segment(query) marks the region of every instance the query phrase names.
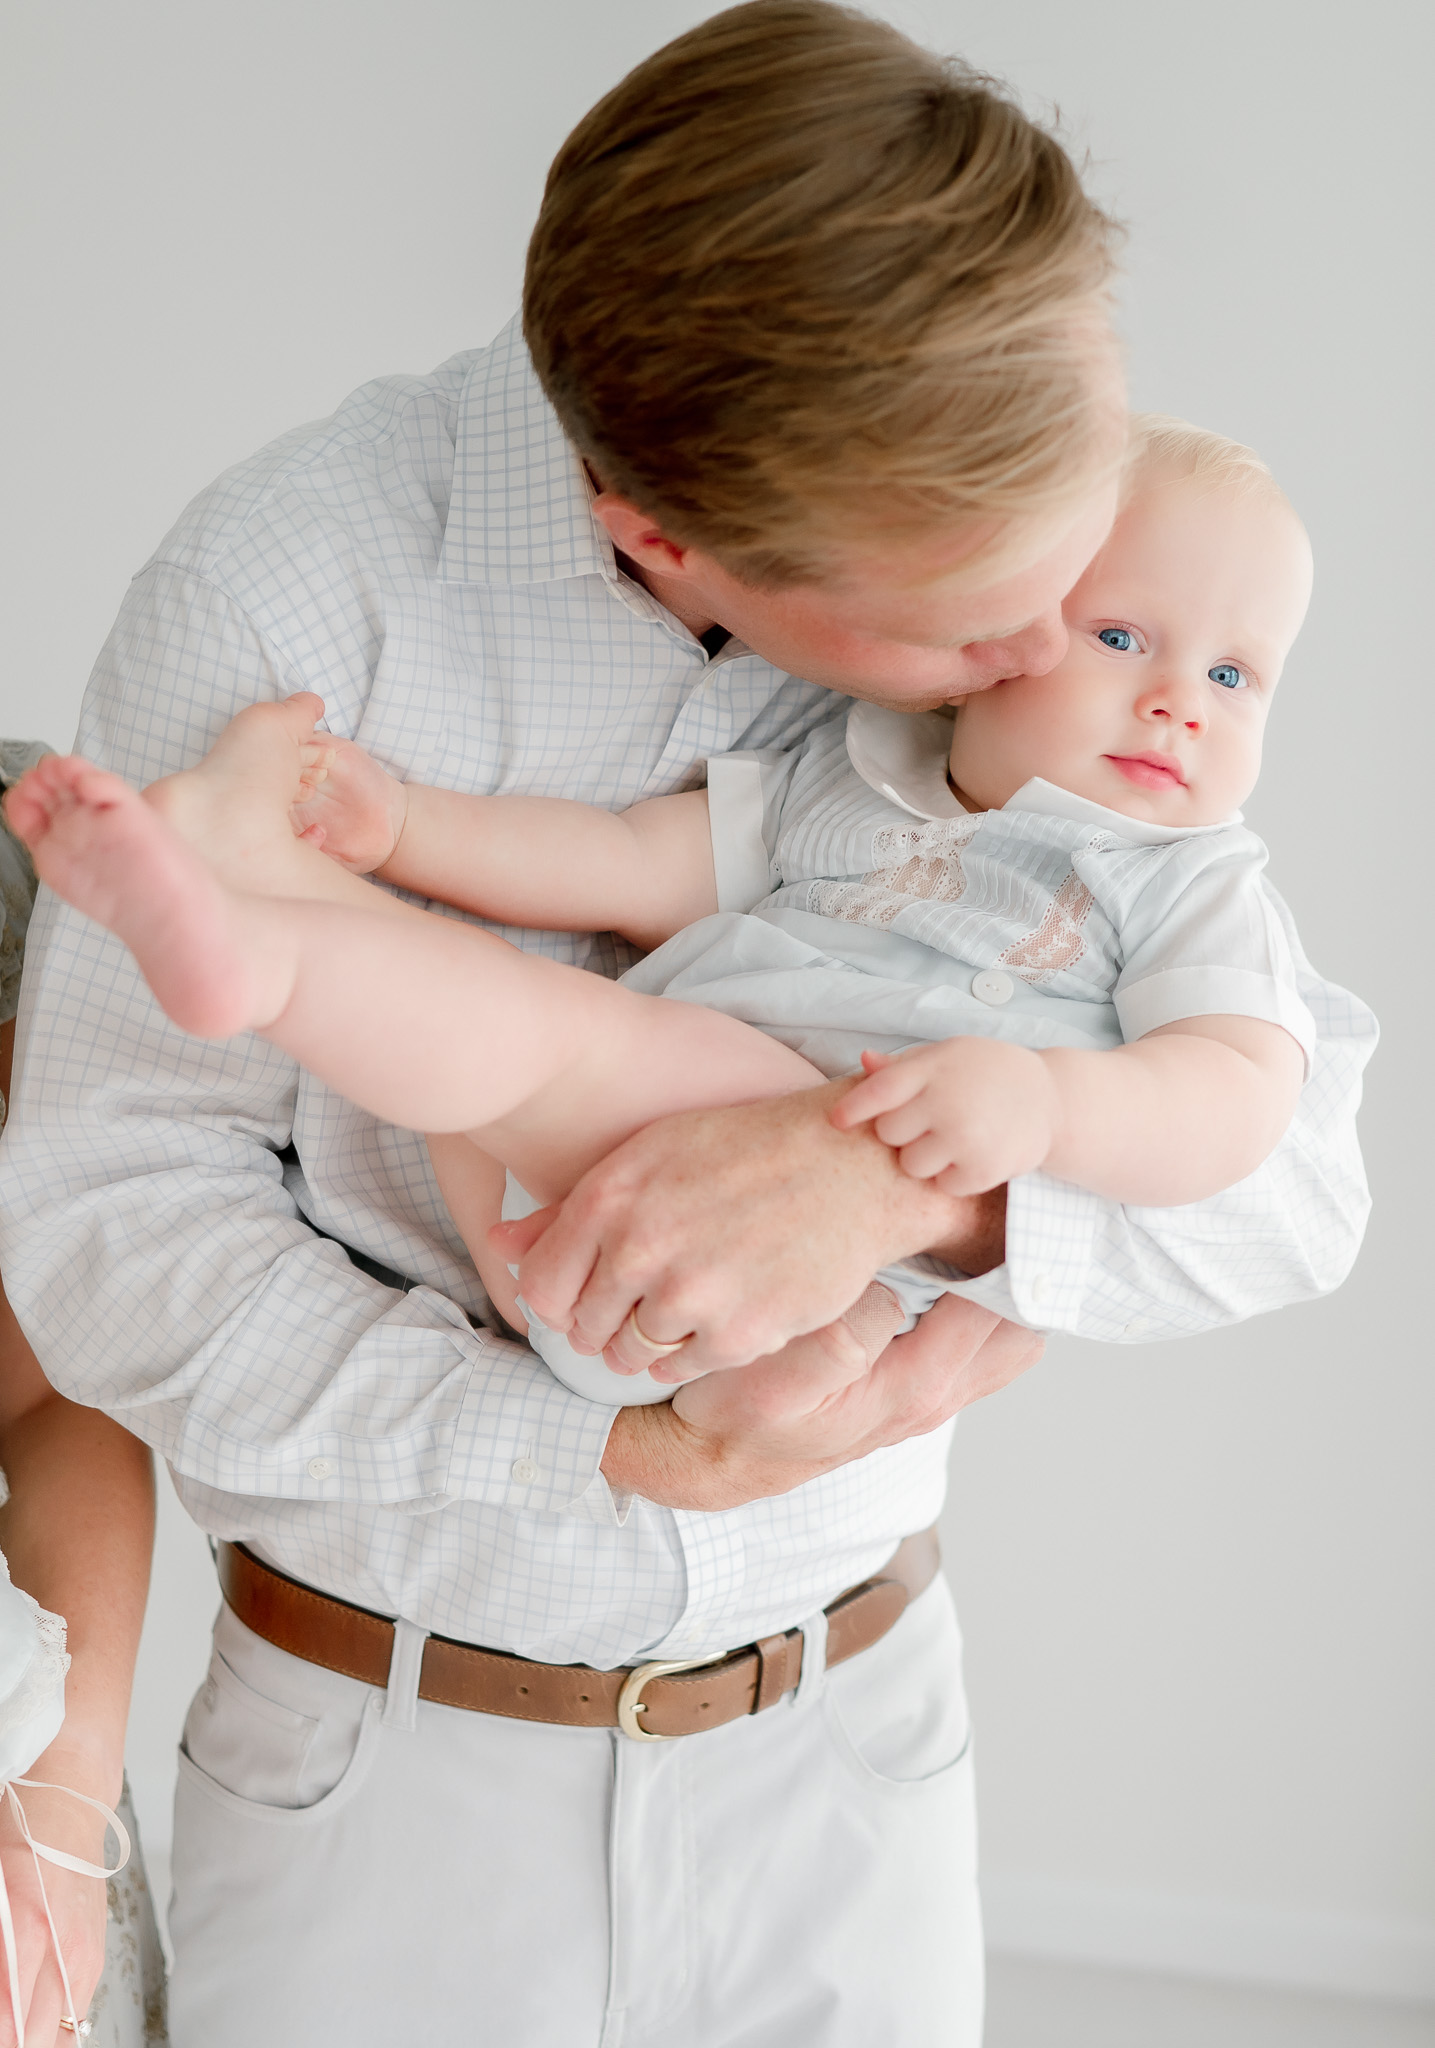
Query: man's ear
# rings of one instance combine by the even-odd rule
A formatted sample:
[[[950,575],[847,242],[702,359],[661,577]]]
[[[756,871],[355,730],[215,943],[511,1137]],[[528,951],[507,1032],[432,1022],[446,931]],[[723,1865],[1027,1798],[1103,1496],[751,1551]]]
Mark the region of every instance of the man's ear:
[[[644,570],[662,576],[682,575],[691,550],[667,537],[658,522],[620,494],[605,489],[599,491],[592,501],[592,509],[619,551]]]

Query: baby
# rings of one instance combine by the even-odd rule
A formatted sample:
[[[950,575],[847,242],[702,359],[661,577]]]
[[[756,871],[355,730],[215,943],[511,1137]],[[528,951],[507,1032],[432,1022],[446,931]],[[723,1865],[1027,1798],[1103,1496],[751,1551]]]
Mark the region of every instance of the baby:
[[[43,761],[11,792],[7,812],[48,884],[125,940],[170,1018],[201,1037],[256,1030],[378,1118],[428,1132],[445,1198],[493,1299],[569,1386],[610,1403],[665,1398],[683,1378],[680,1331],[631,1326],[654,1366],[632,1379],[577,1353],[528,1313],[487,1232],[501,1212],[514,1215],[562,1198],[589,1167],[639,1127],[669,1112],[771,1096],[865,1069],[829,1112],[843,1130],[869,1123],[909,1174],[970,1194],[1038,1169],[1126,1204],[1194,1203],[1254,1172],[1286,1130],[1316,1036],[1298,988],[1298,941],[1237,808],[1256,782],[1269,705],[1310,596],[1305,532],[1263,465],[1248,451],[1172,420],[1135,420],[1124,504],[1111,535],[1064,605],[1070,649],[1054,671],[1002,682],[946,712],[908,715],[859,702],[790,752],[715,758],[707,789],[646,800],[620,816],[562,800],[470,795],[397,782],[354,745],[314,730],[323,704],[310,694],[242,712],[199,766],[138,794],[79,759]],[[618,984],[519,950],[479,927],[408,905],[359,879],[363,875],[511,927],[617,931],[652,952]],[[866,1360],[953,1280],[934,1260],[885,1268],[850,1314]]]

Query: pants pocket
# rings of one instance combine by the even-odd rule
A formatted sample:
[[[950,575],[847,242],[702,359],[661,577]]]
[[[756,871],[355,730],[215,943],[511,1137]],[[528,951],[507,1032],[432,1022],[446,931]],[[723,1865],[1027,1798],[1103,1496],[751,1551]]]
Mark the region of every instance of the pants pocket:
[[[362,1741],[367,1707],[382,1696],[363,1684],[296,1659],[252,1634],[224,1609],[216,1626],[214,1649],[208,1674],[190,1706],[180,1745],[180,1775],[246,1808],[298,1816],[328,1802],[350,1773]]]
[[[832,1740],[852,1773],[872,1787],[925,1789],[963,1763],[969,1752],[971,1731],[962,1678],[961,1639],[949,1590],[940,1578],[909,1607],[882,1642],[830,1673],[823,1703]]]

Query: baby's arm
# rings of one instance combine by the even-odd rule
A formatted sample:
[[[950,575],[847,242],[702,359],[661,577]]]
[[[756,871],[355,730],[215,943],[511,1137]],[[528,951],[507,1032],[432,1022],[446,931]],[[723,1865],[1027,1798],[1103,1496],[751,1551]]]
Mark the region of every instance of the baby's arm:
[[[319,733],[306,775],[306,795],[293,813],[296,829],[354,873],[368,873],[420,895],[511,925],[558,930],[615,930],[647,949],[718,907],[705,790],[655,798],[617,814],[569,800],[515,796],[478,796],[399,782],[355,744]]]
[[[833,1107],[830,1120],[841,1130],[871,1121],[876,1135],[899,1153],[902,1169],[952,1195],[973,1194],[1037,1169],[1120,1203],[1169,1207],[1204,1200],[1254,1172],[1279,1142],[1293,1113],[1305,1070],[1302,1048],[1283,1028],[1260,1019],[1229,1015],[1194,1018],[1162,1026],[1129,1045],[1108,1051],[1054,1049],[1040,1052],[974,1036],[916,1048],[895,1058],[864,1053],[865,1078]]]

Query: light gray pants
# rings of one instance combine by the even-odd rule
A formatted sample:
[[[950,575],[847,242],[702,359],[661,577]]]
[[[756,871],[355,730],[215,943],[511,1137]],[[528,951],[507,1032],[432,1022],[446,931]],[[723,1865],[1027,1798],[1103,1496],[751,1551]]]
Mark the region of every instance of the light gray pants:
[[[971,1760],[956,1621],[945,1582],[938,1579],[881,1642],[763,1714],[669,1744],[638,1745],[615,1733],[533,1725],[416,1701],[420,1631],[400,1624],[388,1694],[287,1656],[220,1611],[213,1662],[186,1724],[176,1805],[171,2013],[173,2048],[407,2048],[445,2041],[470,2048],[979,2048],[982,1975]]]

